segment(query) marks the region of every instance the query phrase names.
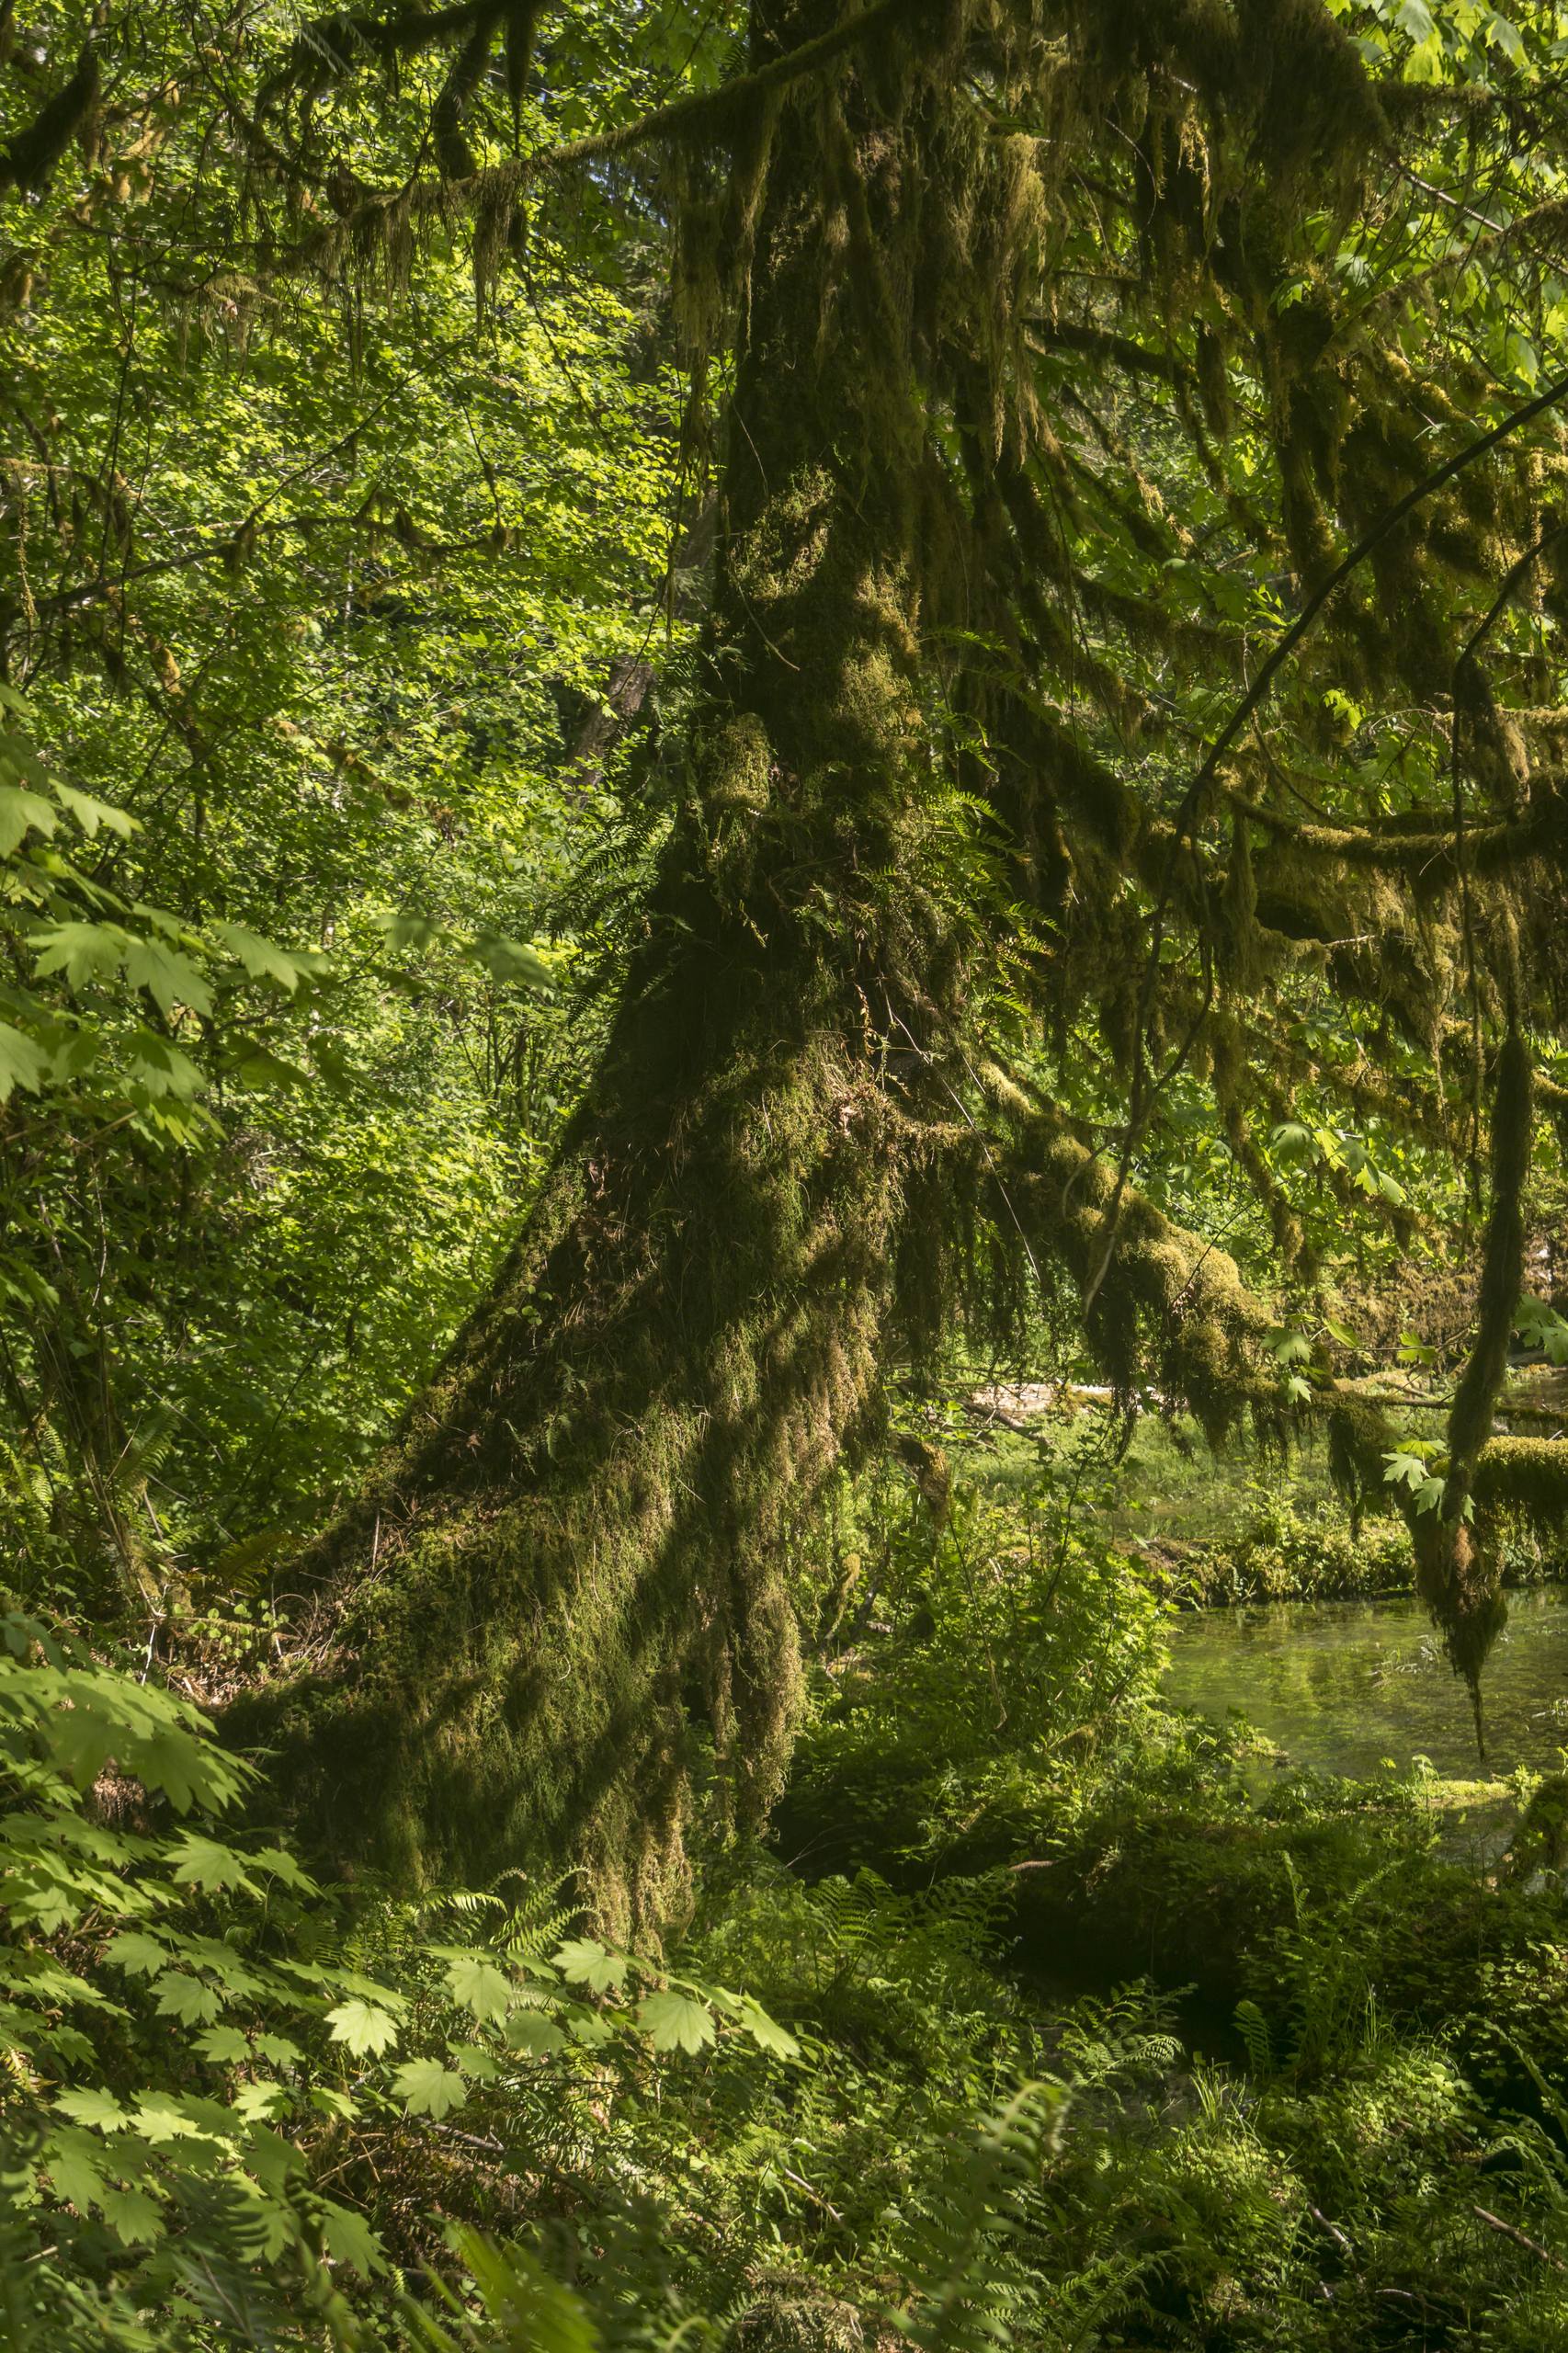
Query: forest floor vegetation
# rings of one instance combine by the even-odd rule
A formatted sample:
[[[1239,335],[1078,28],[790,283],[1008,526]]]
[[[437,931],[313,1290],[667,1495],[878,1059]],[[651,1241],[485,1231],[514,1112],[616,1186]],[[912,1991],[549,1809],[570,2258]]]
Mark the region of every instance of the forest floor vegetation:
[[[1560,1782],[1517,1777],[1512,1851],[1484,1869],[1444,1843],[1445,1794],[1428,1771],[1362,1782],[1286,1772],[1259,1782],[1248,1733],[1171,1712],[1159,1688],[1172,1603],[1143,1553],[1111,1540],[1073,1450],[1021,1480],[958,1449],[938,1508],[892,1470],[846,1505],[821,1597],[809,1718],[771,1839],[700,1856],[693,1915],[662,1952],[622,1953],[587,1933],[571,1881],[396,1897],[368,1881],[324,1884],[290,1843],[249,1827],[258,1787],[187,1703],[14,1614],[0,1666],[6,1777],[4,1998],[14,2078],[2,2109],[9,2211],[0,2259],[7,2344],[22,2348],[454,2347],[737,2346],[756,2353],[933,2348],[1456,2348],[1525,2353],[1568,2344],[1568,1993]]]

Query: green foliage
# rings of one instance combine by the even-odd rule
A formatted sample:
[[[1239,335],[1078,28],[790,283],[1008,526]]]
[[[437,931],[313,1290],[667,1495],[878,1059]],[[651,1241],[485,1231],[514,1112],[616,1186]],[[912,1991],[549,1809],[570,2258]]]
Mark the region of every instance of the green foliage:
[[[1515,1327],[1527,1348],[1539,1348],[1550,1363],[1558,1367],[1568,1365],[1568,1322],[1549,1303],[1526,1294],[1520,1299],[1517,1309]]]
[[[3,1847],[7,1938],[0,1951],[7,2094],[0,2109],[10,2203],[6,2256],[8,2318],[17,2345],[150,2342],[140,2315],[165,2311],[172,2343],[198,2342],[207,2323],[269,2328],[280,2300],[329,2324],[343,2303],[327,2261],[369,2272],[379,2260],[375,2237],[351,2208],[312,2188],[301,2152],[273,2123],[311,2094],[292,2087],[306,2062],[278,2026],[299,2032],[324,2007],[304,1987],[347,1983],[325,1966],[276,1949],[315,1887],[288,1851],[191,1830],[173,1835],[136,1826],[137,1813],[161,1799],[208,1820],[230,1811],[252,1777],[215,1746],[196,1711],[163,1692],[87,1665],[23,1620],[10,1619],[0,1672],[0,1717],[8,1801]]]
[[[916,2236],[911,2252],[918,2283],[901,2315],[903,2334],[926,2353],[987,2353],[987,2348],[1010,2343],[1035,2319],[1040,2283],[1019,2261],[1016,2249],[1061,2097],[1044,2086],[1027,2085],[983,2124],[976,2149],[957,2151],[949,2177],[937,2186],[935,2197],[915,2208]]]
[[[259,222],[217,164],[219,58],[265,74],[289,48],[293,14],[205,17],[187,71],[173,66],[160,15],[47,0],[1,74],[24,114],[62,58],[93,49],[114,96],[78,126],[50,179],[0,221],[0,1541],[13,1583],[104,1621],[116,1613],[231,1670],[208,1620],[232,1620],[376,1448],[486,1280],[575,1091],[595,1027],[569,1001],[579,943],[552,928],[581,852],[616,806],[604,775],[620,722],[606,692],[646,644],[666,559],[678,390],[662,365],[643,263],[594,286],[540,233],[523,283],[476,316],[471,255],[439,236],[406,302],[381,306],[342,278],[327,290],[270,280],[261,246],[304,225]],[[345,116],[343,168],[373,171],[418,147],[426,62],[399,106]],[[580,49],[624,71],[586,26]]]
[[[1392,1450],[1385,1457],[1384,1478],[1387,1486],[1406,1489],[1416,1511],[1425,1514],[1435,1513],[1442,1505],[1445,1488],[1446,1458],[1441,1449],[1428,1448],[1416,1452],[1415,1441],[1401,1449]]]
[[[10,2204],[1,2258],[11,2339],[20,2347],[108,2342],[127,2347],[248,2342],[247,2329],[288,2342],[362,2341],[353,2287],[387,2273],[383,2230],[334,2188],[368,2172],[376,2147],[414,2136],[413,2175],[436,2187],[417,2138],[462,2110],[482,2132],[498,2115],[541,2112],[615,2066],[636,2079],[651,2052],[737,2041],[777,2066],[797,2059],[797,2043],[752,1996],[694,1980],[661,1991],[654,1965],[594,1950],[603,1987],[585,2001],[566,1990],[584,1974],[582,1945],[551,1945],[551,1913],[491,1902],[500,1937],[488,1946],[446,1944],[407,1912],[372,1906],[355,1926],[286,1847],[225,1824],[256,1782],[186,1701],[92,1663],[29,1620],[11,1617],[0,1630],[0,1760],[9,1806],[0,1828],[0,2062],[6,2070],[0,2124]],[[616,1991],[631,1971],[653,1988],[636,2002]]]
[[[428,2353],[597,2353],[602,2340],[590,2310],[571,2288],[551,2277],[525,2247],[497,2245],[472,2230],[453,2233],[453,2248],[472,2283],[479,2310],[465,2315],[460,2300],[448,2292],[447,2302],[456,2319],[455,2330],[430,2313],[411,2305],[405,2316],[410,2341]]]
[[[356,1591],[280,1734],[308,1803],[367,1759],[348,1806],[382,1860],[592,1840],[611,1905],[679,1908],[687,1791],[749,1816],[775,1792],[801,1684],[778,1556],[870,1430],[888,1358],[928,1360],[958,1324],[992,1345],[1071,1331],[1127,1406],[1153,1387],[1220,1438],[1251,1413],[1278,1436],[1333,1391],[1324,1316],[1455,1252],[1495,1069],[1553,1059],[1561,998],[1537,869],[1556,858],[1554,393],[1565,307],[1518,224],[1556,214],[1551,136],[1515,134],[1520,97],[1558,122],[1555,34],[1543,19],[1302,0],[1276,40],[1233,10],[1131,6],[1116,38],[1071,4],[1040,27],[974,0],[927,24],[888,6],[822,35],[810,10],[749,31],[785,52],[747,73],[741,11],[483,8],[320,29],[289,7],[184,17],[51,0],[16,73],[39,104],[7,147],[6,533],[17,582],[0,623],[80,826],[137,828],[27,921],[26,978],[47,1022],[131,1018],[144,1102],[80,1135],[48,1096],[38,1022],[7,1022],[0,1180],[23,1211],[5,1364],[7,1509],[28,1586],[253,1682],[300,1603],[278,1572],[433,1373],[402,1469],[340,1524],[329,1572]],[[1497,1620],[1486,1520],[1429,1589],[1472,1674]],[[565,1596],[548,1638],[583,1721],[528,1736],[539,1595]],[[1461,1376],[1446,1520],[1460,1521],[1498,1384]],[[728,1597],[684,1612],[648,1600],[653,1525],[680,1509],[685,1592]],[[518,1251],[506,1245],[590,1067],[596,1086]],[[470,1783],[469,1809],[415,1733],[430,1679]],[[449,1491],[387,1558],[381,1508],[400,1482]],[[612,940],[582,920],[586,872],[618,863]],[[575,1023],[560,984],[592,969],[619,1012]],[[44,799],[18,766],[5,830],[25,852]],[[610,1719],[648,1733],[607,1784],[594,1744]],[[609,739],[654,706],[664,727],[612,777]],[[1509,1154],[1498,1213],[1521,1233],[1528,1150]],[[699,666],[684,671],[676,616],[710,605]],[[673,1362],[676,1295],[709,1319]],[[616,1452],[635,1427],[656,1509]],[[779,1347],[773,1296],[813,1326]],[[602,1563],[598,1624],[573,1577]]]
[[[154,1685],[93,1665],[66,1643],[12,1620],[0,1699],[11,1804],[4,1818],[6,2092],[0,2105],[11,2197],[0,2280],[17,2344],[211,2353],[258,2339],[429,2353],[646,2347],[734,2335],[801,2352],[852,2348],[890,2322],[917,2344],[1337,2352],[1411,2297],[1463,2294],[1481,2342],[1521,2347],[1515,2309],[1556,2325],[1539,2272],[1568,2243],[1551,2118],[1566,2043],[1555,1899],[1520,1877],[1499,1888],[1433,1848],[1432,1819],[1419,1784],[1369,1790],[1277,1781],[1265,1801],[1245,1795],[1221,1744],[1166,1726],[1139,1681],[1113,1739],[1065,1744],[1096,1647],[1108,1665],[1127,1663],[1105,1585],[1064,1564],[1052,1608],[1084,1613],[1072,1647],[1030,1653],[1020,1671],[1017,1742],[999,1811],[993,1778],[974,1779],[971,1722],[990,1723],[992,1673],[977,1643],[969,1651],[970,1702],[949,1709],[904,1670],[902,1633],[862,1631],[858,1672],[881,1686],[877,1721],[900,1756],[926,1747],[925,1785],[979,1795],[1004,1868],[930,1881],[917,1893],[865,1872],[809,1882],[774,1859],[736,1857],[709,1885],[686,1945],[654,1962],[610,1949],[573,1924],[547,1888],[434,1896],[421,1909],[362,1890],[326,1896],[288,1847],[235,1824],[251,1772],[216,1747],[196,1712]],[[1048,1972],[1086,1927],[1115,1971],[1151,1947],[1237,2006],[1228,2065],[1191,2056],[1170,2006],[1145,1988],[1074,1998]],[[1028,1547],[1007,1544],[1049,1513],[1049,1485],[1011,1503],[960,1492],[944,1572],[917,1520],[922,1606],[933,1620],[952,1574],[1023,1574]],[[812,1750],[841,1808],[863,1802],[864,1753],[853,1745]],[[1076,1662],[1047,1703],[1021,1704],[1024,1673],[1040,1656]],[[915,1545],[907,1506],[884,1528],[873,1505],[858,1529]],[[949,1818],[937,1858],[949,1871],[961,1848]]]
[[[1265,1492],[1233,1534],[1182,1551],[1171,1567],[1172,1586],[1186,1604],[1202,1607],[1233,1602],[1343,1598],[1409,1591],[1414,1580],[1409,1541],[1402,1523],[1373,1518],[1353,1532],[1347,1513],[1333,1500]]]
[[[1080,1515],[1083,1487],[1097,1475],[1072,1445],[1031,1469],[1019,1487],[994,1486],[972,1472],[954,1477],[937,1521],[919,1497],[883,1497],[884,1524],[855,1557],[858,1594],[834,1631],[832,1668],[803,1740],[786,1818],[792,1825],[854,1789],[854,1819],[879,1856],[970,1836],[978,1819],[1003,1819],[1026,1784],[1086,1753],[1115,1749],[1120,1729],[1152,1696],[1160,1672],[1163,1605],[1136,1555],[1105,1540]]]

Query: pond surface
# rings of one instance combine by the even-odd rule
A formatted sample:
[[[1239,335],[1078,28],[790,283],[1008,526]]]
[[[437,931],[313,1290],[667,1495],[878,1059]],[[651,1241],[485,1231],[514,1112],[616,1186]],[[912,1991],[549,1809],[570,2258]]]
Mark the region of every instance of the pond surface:
[[[1358,1778],[1376,1777],[1389,1758],[1403,1771],[1420,1754],[1445,1778],[1502,1777],[1519,1765],[1554,1770],[1568,1742],[1568,1593],[1557,1587],[1510,1593],[1508,1626],[1489,1659],[1482,1683],[1488,1753],[1484,1766],[1478,1763],[1468,1693],[1450,1670],[1426,1612],[1413,1597],[1367,1601],[1282,1603],[1195,1611],[1174,1621],[1166,1695],[1174,1703],[1221,1720],[1236,1709],[1298,1765]]]

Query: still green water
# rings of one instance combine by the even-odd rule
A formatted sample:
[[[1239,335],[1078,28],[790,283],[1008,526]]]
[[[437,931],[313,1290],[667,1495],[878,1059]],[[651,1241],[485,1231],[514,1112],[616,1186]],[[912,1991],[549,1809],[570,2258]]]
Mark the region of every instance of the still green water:
[[[1508,1626],[1487,1665],[1483,1684],[1487,1762],[1478,1765],[1469,1696],[1452,1675],[1425,1612],[1414,1598],[1245,1606],[1191,1613],[1174,1623],[1166,1695],[1176,1704],[1220,1719],[1235,1710],[1278,1745],[1290,1764],[1359,1778],[1376,1776],[1387,1759],[1404,1770],[1416,1755],[1426,1756],[1443,1778],[1501,1777],[1521,1765],[1556,1770],[1568,1743],[1568,1593],[1551,1588],[1510,1594]]]

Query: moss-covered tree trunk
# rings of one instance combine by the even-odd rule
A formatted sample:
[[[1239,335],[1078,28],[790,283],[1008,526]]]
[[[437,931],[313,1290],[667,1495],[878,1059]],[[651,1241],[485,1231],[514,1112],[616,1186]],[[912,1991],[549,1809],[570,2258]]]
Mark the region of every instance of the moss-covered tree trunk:
[[[870,1419],[912,1156],[929,1152],[921,1040],[962,961],[943,907],[927,732],[916,689],[922,622],[910,465],[897,444],[897,402],[909,362],[915,289],[891,273],[835,269],[835,237],[896,254],[899,211],[920,196],[907,160],[934,85],[902,89],[897,118],[850,74],[820,103],[787,108],[777,120],[750,274],[748,319],[729,431],[705,698],[688,733],[683,801],[601,1063],[524,1234],[365,1500],[312,1563],[318,1599],[302,1655],[315,1666],[273,1699],[267,1734],[325,1840],[409,1870],[437,1862],[475,1874],[525,1858],[586,1859],[608,1912],[661,1913],[679,1886],[685,1791],[712,1766],[741,1810],[767,1799],[783,1759],[796,1658],[784,1569],[801,1516]],[[778,0],[756,9],[759,52],[809,36],[821,10]],[[846,310],[873,277],[877,316]]]

